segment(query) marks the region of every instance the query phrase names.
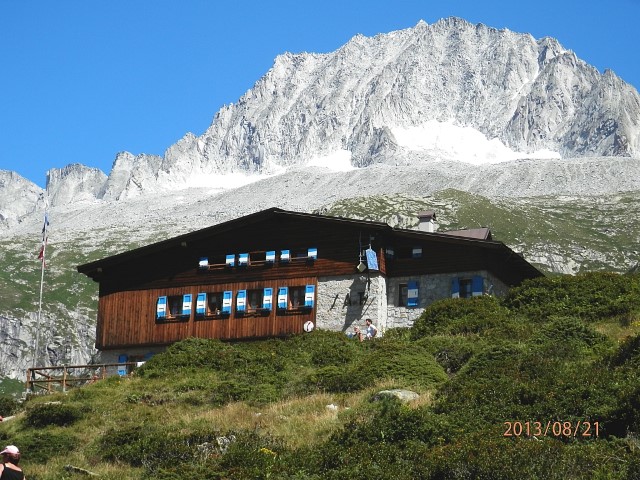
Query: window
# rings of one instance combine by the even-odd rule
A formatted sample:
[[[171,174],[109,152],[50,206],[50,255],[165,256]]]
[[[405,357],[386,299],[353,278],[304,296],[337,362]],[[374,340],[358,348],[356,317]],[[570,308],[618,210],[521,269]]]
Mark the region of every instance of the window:
[[[290,297],[289,298],[289,304],[290,308],[297,308],[302,307],[306,304],[304,303],[305,295],[305,287],[290,287],[289,290]]]
[[[250,290],[247,290],[247,295],[246,299],[247,303],[247,311],[255,311],[262,308],[263,297],[263,293],[264,293],[262,289],[254,289]]]
[[[313,308],[315,303],[315,285],[308,285],[304,286],[279,287],[278,291],[277,302],[277,308],[280,310],[305,309]]]
[[[398,289],[399,294],[398,298],[398,302],[397,305],[400,306],[407,306],[408,289],[408,285],[405,283],[401,283],[403,284],[399,284]]]
[[[456,278],[452,279],[452,298],[469,298],[473,296],[480,296],[484,294],[484,277],[477,275],[470,278]]]
[[[472,280],[470,279],[460,279],[459,283],[460,287],[459,296],[462,298],[470,298],[472,295]]]
[[[223,292],[217,292],[213,293],[206,293],[206,315],[218,315],[221,313],[223,296]]]
[[[175,317],[181,315],[182,309],[182,296],[180,295],[168,296],[168,317],[170,318]]]
[[[163,321],[188,320],[191,314],[193,296],[190,294],[181,295],[159,296],[156,305],[156,321]]]

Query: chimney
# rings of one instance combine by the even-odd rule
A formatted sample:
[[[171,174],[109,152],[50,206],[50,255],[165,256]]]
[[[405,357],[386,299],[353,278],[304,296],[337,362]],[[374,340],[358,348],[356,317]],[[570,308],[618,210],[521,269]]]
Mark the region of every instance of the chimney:
[[[436,216],[435,212],[430,210],[431,211],[427,211],[419,212],[417,215],[419,221],[418,224],[418,230],[426,232],[436,232],[438,225],[436,222]]]

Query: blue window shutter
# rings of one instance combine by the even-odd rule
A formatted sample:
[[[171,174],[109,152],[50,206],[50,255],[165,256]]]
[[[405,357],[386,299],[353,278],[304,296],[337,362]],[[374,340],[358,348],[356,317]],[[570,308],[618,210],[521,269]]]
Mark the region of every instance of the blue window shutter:
[[[125,365],[119,365],[117,371],[118,375],[122,376],[126,376],[127,374],[127,366]],[[120,354],[118,358],[118,363],[127,363],[128,361],[128,355],[124,354]]]
[[[206,293],[198,293],[197,295],[196,308],[196,315],[200,316],[204,316],[206,312]]]
[[[288,287],[280,287],[278,291],[277,307],[280,309],[287,309],[288,305]]]
[[[452,278],[451,297],[454,298],[459,298],[460,296],[460,282],[458,278],[454,278],[453,280]]]
[[[275,251],[268,251],[266,252],[265,261],[268,263],[274,263],[275,261],[276,255]]]
[[[231,291],[224,291],[223,294],[222,310],[221,311],[225,314],[231,314],[232,298],[233,292]]]
[[[474,276],[472,279],[472,296],[479,296],[483,295],[484,291],[484,280],[482,276]]]
[[[263,297],[262,308],[266,310],[272,310],[272,303],[273,289],[271,288],[264,288],[263,295]]]
[[[236,310],[239,312],[245,312],[246,310],[246,290],[239,290],[237,294],[236,301]]]
[[[191,314],[192,304],[192,295],[190,294],[184,294],[183,297],[182,310],[181,314],[184,316],[188,316]]]
[[[167,308],[167,296],[162,296],[158,298],[157,304],[156,317],[157,319],[166,318]]]
[[[407,307],[418,307],[419,303],[419,285],[417,281],[409,281],[407,285]]]
[[[304,303],[305,307],[309,307],[313,308],[314,304],[315,296],[315,285],[306,285],[305,292],[305,298]]]
[[[235,255],[233,254],[230,254],[226,255],[226,266],[230,267],[234,267],[235,265]]]

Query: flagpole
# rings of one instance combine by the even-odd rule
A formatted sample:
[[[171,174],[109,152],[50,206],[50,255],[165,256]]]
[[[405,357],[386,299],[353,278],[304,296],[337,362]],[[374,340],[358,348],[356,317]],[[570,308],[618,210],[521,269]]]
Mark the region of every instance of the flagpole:
[[[35,349],[33,359],[33,368],[37,367],[39,349],[40,331],[42,312],[43,289],[44,285],[44,276],[46,252],[47,240],[48,212],[48,200],[45,196],[45,211],[43,231],[43,240],[41,254],[41,277],[40,281],[39,304],[36,326]]]

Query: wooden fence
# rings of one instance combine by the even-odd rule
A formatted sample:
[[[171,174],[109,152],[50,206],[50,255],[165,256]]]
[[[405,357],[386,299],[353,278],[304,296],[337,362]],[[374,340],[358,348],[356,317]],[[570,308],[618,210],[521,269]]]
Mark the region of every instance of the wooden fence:
[[[136,362],[127,362],[125,363],[97,364],[87,365],[71,365],[28,368],[26,386],[28,391],[35,393],[49,393],[62,391],[64,392],[69,388],[77,387],[93,383],[97,381],[113,375],[126,375],[140,364]]]

